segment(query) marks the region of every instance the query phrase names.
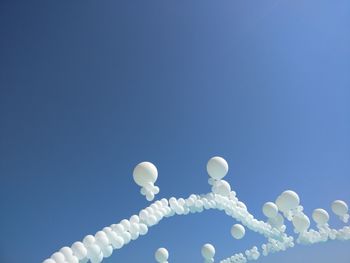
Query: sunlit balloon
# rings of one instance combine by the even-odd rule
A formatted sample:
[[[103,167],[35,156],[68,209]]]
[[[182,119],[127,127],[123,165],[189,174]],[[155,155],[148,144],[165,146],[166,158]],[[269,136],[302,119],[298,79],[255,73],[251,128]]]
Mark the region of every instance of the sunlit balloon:
[[[271,218],[276,217],[278,212],[278,208],[275,203],[271,202],[266,202],[263,206],[262,210],[264,215],[269,218]]]
[[[64,257],[63,253],[59,252],[55,252],[51,257],[51,259],[52,259],[57,263],[65,263],[65,255]]]
[[[215,250],[214,246],[208,243],[202,246],[201,253],[203,257],[203,258],[208,259],[209,259],[213,258],[215,254]]]
[[[272,226],[278,229],[282,227],[284,224],[284,219],[282,215],[278,213],[277,214],[275,217],[272,217],[268,219],[268,223]]]
[[[323,209],[315,209],[312,214],[312,217],[315,222],[319,225],[323,225],[327,223],[329,219],[329,214]]]
[[[245,235],[245,228],[240,224],[236,224],[231,227],[231,235],[236,239],[240,239],[244,237]]]
[[[71,247],[72,250],[74,255],[80,260],[84,258],[85,256],[86,258],[87,251],[83,243],[78,241],[78,242],[73,243]]]
[[[216,180],[219,180],[226,176],[227,173],[229,168],[227,163],[226,160],[221,157],[215,156],[210,159],[207,164],[207,171],[210,177]]]
[[[101,231],[98,231],[95,235],[95,240],[96,244],[100,246],[101,248],[104,247],[108,246],[109,245],[109,241],[107,236],[105,232]]]
[[[294,191],[288,190],[286,191],[284,191],[276,200],[276,202],[275,202],[279,210],[283,212],[287,212],[287,211],[295,208],[299,205],[300,201],[299,196]]]
[[[343,216],[347,214],[348,210],[348,206],[344,201],[340,200],[337,200],[333,202],[331,207],[333,212],[337,215],[339,216]]]
[[[169,253],[168,253],[167,249],[163,248],[158,248],[156,252],[155,253],[155,258],[157,262],[162,263],[166,262],[167,261],[169,257]]]
[[[219,180],[215,182],[214,183],[212,189],[213,193],[218,194],[224,196],[229,196],[231,189],[229,183],[224,180]]]
[[[308,217],[304,214],[300,214],[295,216],[294,216],[292,220],[293,225],[295,228],[297,232],[301,233],[305,231],[309,228],[310,224],[310,221]]]
[[[134,180],[136,183],[137,184],[142,187],[146,184],[150,182],[153,183],[157,180],[158,174],[158,172],[156,166],[150,162],[141,162],[134,168],[133,175]]]
[[[112,255],[113,251],[113,247],[109,245],[106,246],[102,248],[101,247],[101,251],[102,253],[104,258],[110,257]]]

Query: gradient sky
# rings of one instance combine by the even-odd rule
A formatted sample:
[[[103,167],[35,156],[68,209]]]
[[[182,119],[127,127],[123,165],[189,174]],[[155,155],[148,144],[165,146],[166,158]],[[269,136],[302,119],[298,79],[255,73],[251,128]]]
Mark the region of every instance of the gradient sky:
[[[133,167],[143,160],[151,161],[158,167],[160,192],[157,198],[203,193],[210,191],[205,168],[207,160],[216,154],[227,159],[230,169],[227,179],[242,200],[257,218],[264,219],[260,208],[264,202],[274,200],[283,190],[292,189],[298,193],[309,216],[313,209],[322,207],[330,211],[330,204],[335,199],[350,200],[350,2],[346,0],[262,0],[173,0],[102,0],[43,0],[29,1],[1,0],[0,7],[0,249],[0,263],[38,263],[57,250],[124,218],[128,218],[148,204],[131,178]],[[216,246],[218,260],[265,241],[261,236],[248,231],[244,240],[233,240],[229,231],[234,221],[221,212],[209,211],[200,215],[169,218],[150,230],[149,234],[128,245],[103,262],[154,262],[154,250],[163,245],[170,251],[170,262],[187,263],[201,262],[200,247],[208,241]],[[346,263],[350,261],[349,243],[332,242],[309,247],[299,247],[262,259],[260,263],[329,262]],[[333,216],[331,222],[338,227],[342,225]]]

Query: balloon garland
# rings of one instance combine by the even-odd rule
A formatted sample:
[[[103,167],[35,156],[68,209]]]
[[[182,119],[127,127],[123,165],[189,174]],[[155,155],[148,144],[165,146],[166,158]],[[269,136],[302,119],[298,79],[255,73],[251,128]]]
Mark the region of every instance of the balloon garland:
[[[192,213],[200,213],[209,209],[216,209],[224,212],[240,223],[232,226],[231,234],[236,240],[245,237],[245,227],[266,237],[267,241],[260,249],[256,246],[241,253],[237,253],[219,262],[224,263],[245,263],[252,260],[257,260],[261,255],[266,256],[271,253],[282,251],[292,247],[296,244],[313,244],[330,240],[350,240],[350,226],[345,226],[340,229],[332,229],[328,223],[330,217],[327,211],[321,208],[315,209],[312,214],[312,218],[316,225],[317,230],[310,228],[310,219],[303,211],[298,194],[290,190],[285,191],[273,202],[266,202],[262,208],[263,214],[267,217],[267,221],[257,220],[248,211],[246,205],[237,198],[235,191],[232,191],[229,183],[223,179],[228,171],[228,163],[221,157],[216,156],[210,159],[207,164],[207,171],[209,175],[208,182],[211,186],[211,192],[199,195],[192,194],[187,198],[174,198],[157,200],[137,214],[122,220],[118,223],[104,228],[93,235],[88,235],[81,241],[77,241],[69,247],[67,246],[52,254],[50,258],[46,259],[42,263],[101,263],[103,259],[111,256],[114,250],[118,250],[132,241],[148,233],[149,228],[159,223],[162,219],[177,215],[186,215]],[[159,187],[154,185],[158,177],[158,170],[151,162],[142,162],[135,167],[133,174],[134,182],[141,187],[140,193],[145,196],[148,201],[152,201],[159,192]],[[331,209],[336,216],[346,224],[349,219],[348,206],[343,200],[336,200],[331,204]],[[215,249],[212,244],[204,244],[201,251],[205,263],[214,263]],[[159,263],[168,263],[169,253],[166,248],[159,248],[155,253],[155,260]],[[286,233],[285,219],[292,222],[296,236],[291,236]]]

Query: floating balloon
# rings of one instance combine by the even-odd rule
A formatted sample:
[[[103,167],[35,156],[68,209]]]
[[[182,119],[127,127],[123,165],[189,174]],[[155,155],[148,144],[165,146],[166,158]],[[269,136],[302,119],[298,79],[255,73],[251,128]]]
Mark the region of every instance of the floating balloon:
[[[107,236],[105,232],[101,231],[98,231],[95,235],[95,240],[96,244],[97,244],[101,247],[105,247],[109,245],[109,241]]]
[[[308,217],[304,214],[299,214],[295,216],[294,216],[292,220],[293,226],[294,226],[296,231],[299,233],[305,232],[309,227],[310,225],[310,221]]]
[[[148,162],[141,162],[134,168],[133,175],[134,180],[138,185],[142,187],[140,191],[141,194],[145,196],[148,201],[152,201],[154,199],[155,195],[159,193],[159,187],[153,185],[156,181],[158,176],[158,172],[157,169],[152,163]]]
[[[101,248],[101,252],[102,252],[104,258],[110,257],[112,255],[113,251],[113,247],[109,245],[106,246]]]
[[[297,208],[300,202],[299,196],[293,191],[289,190],[288,190],[284,192],[276,199],[276,204],[279,210],[283,212],[287,212],[289,210]]]
[[[85,236],[83,240],[83,245],[84,243],[85,247],[88,247],[95,244],[95,237],[91,235],[86,235],[88,236]]]
[[[333,212],[337,215],[339,216],[343,216],[347,214],[348,210],[348,206],[347,205],[344,201],[340,200],[337,200],[333,202],[331,207]]]
[[[236,224],[232,226],[231,231],[231,235],[236,239],[240,239],[244,237],[245,233],[245,228],[240,224]]]
[[[324,225],[328,222],[329,218],[329,214],[323,209],[315,209],[313,212],[312,217],[315,222],[319,225]]]
[[[277,214],[275,217],[272,217],[268,219],[268,223],[272,226],[278,229],[279,229],[284,226],[284,219],[282,215],[278,213]]]
[[[83,243],[78,241],[78,242],[73,243],[73,245],[71,247],[72,250],[74,255],[80,260],[81,260],[86,257],[87,253],[87,251]]]
[[[272,218],[277,216],[278,212],[278,208],[275,203],[271,202],[266,202],[263,206],[262,210],[264,215],[269,218]]]
[[[218,194],[224,196],[229,196],[230,194],[231,188],[229,184],[229,183],[224,180],[219,180],[215,182],[214,183],[212,188],[212,192],[216,194]]]
[[[157,167],[156,169],[155,165],[150,162],[142,162],[135,166],[133,173],[133,177],[135,181],[138,185],[142,187],[146,184],[150,182],[154,184],[157,179],[158,175]]]
[[[219,180],[226,176],[226,175],[228,171],[228,165],[226,161],[226,160],[221,157],[220,157],[217,156],[210,159],[207,164],[207,171],[210,177],[216,180]]]
[[[65,258],[63,254],[64,253],[59,252],[55,252],[51,257],[51,259],[52,259],[57,263],[65,263]]]
[[[201,253],[204,259],[209,259],[213,258],[215,254],[215,250],[214,246],[208,243],[204,245],[203,244],[201,251]]]
[[[159,248],[155,253],[155,258],[157,262],[162,263],[167,262],[168,258],[169,258],[169,254],[167,250],[168,249],[163,248]]]
[[[231,190],[229,183],[221,179],[227,174],[228,166],[225,160],[220,157],[214,157],[207,163],[207,169],[210,176],[209,182],[212,186],[212,191],[206,194],[192,194],[187,198],[177,198],[173,197],[168,200],[164,198],[153,203],[128,219],[123,219],[119,223],[110,225],[93,235],[87,235],[82,242],[76,242],[70,247],[63,247],[42,263],[88,263],[100,263],[104,258],[111,256],[113,249],[120,249],[133,240],[137,239],[142,235],[147,235],[149,227],[159,223],[162,219],[177,215],[186,215],[190,213],[199,213],[209,209],[215,209],[223,211],[227,215],[242,223],[234,225],[231,229],[232,237],[239,239],[245,236],[245,227],[264,236],[268,241],[261,246],[263,256],[293,247],[296,244],[312,244],[329,240],[350,240],[350,227],[346,226],[338,230],[328,226],[329,216],[324,209],[315,209],[312,215],[313,220],[317,223],[317,230],[310,229],[310,220],[303,212],[299,197],[296,193],[290,190],[284,192],[277,198],[275,203],[269,202],[265,203],[262,208],[264,215],[268,218],[267,222],[257,220],[253,215],[249,213],[246,205],[238,199],[235,192]],[[154,165],[145,162],[135,167],[133,175],[136,183],[142,187],[141,192],[149,200],[153,199],[155,194],[159,193],[159,188],[153,185],[159,175]],[[256,246],[242,253],[238,253],[219,262],[223,263],[245,263],[259,258],[260,252]],[[332,205],[332,211],[346,223],[349,218],[348,207],[344,201],[336,200]],[[201,251],[206,263],[214,263],[215,248],[209,244],[205,244]],[[296,237],[291,236],[285,232],[284,217],[292,222],[295,232],[300,234]],[[160,248],[155,254],[156,260],[162,263],[167,263],[168,253],[164,248]]]

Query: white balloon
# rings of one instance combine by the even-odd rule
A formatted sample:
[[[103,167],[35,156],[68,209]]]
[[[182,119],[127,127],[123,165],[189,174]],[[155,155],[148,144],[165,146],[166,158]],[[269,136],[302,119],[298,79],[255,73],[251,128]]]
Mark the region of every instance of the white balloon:
[[[155,257],[156,261],[162,263],[167,261],[169,257],[169,253],[168,253],[167,249],[163,248],[158,248],[156,252],[155,253]]]
[[[155,195],[153,194],[155,193],[150,193],[152,192],[146,194],[146,199],[147,201],[151,201],[154,200]]]
[[[51,257],[51,259],[52,259],[57,263],[64,263],[65,261],[65,255],[64,257],[63,253],[59,252],[55,252]]]
[[[129,221],[131,222],[129,223],[139,223],[140,220],[138,215],[135,215],[131,216]]]
[[[115,224],[111,225],[112,230],[115,232],[120,235],[126,231],[123,226],[123,225],[119,223],[120,224]]]
[[[340,200],[337,200],[333,202],[331,207],[333,212],[337,215],[339,216],[343,216],[347,214],[348,210],[348,206],[347,205],[344,201]]]
[[[154,186],[153,191],[154,194],[158,194],[160,192],[160,188],[158,186]]]
[[[146,211],[148,210],[142,209],[139,213],[139,218],[144,221],[146,220],[149,215],[150,214]]]
[[[282,215],[280,214],[275,215],[277,216],[268,219],[268,223],[272,226],[276,228],[281,228],[284,224],[284,219]]]
[[[208,161],[207,166],[207,171],[210,177],[211,177],[214,179],[219,180],[226,176],[227,173],[229,168],[227,163],[226,160],[221,157],[215,156]]]
[[[153,183],[157,180],[158,174],[157,167],[156,169],[155,165],[149,162],[141,162],[134,168],[133,175],[134,180],[136,183],[137,184],[142,187],[146,185],[148,183]]]
[[[288,190],[286,191],[284,191],[276,200],[276,202],[275,202],[280,211],[285,212],[286,212],[292,209],[297,208],[300,202],[299,196],[294,191]]]
[[[85,247],[88,247],[94,244],[95,244],[95,237],[91,235],[86,235],[88,236],[85,236],[83,240],[83,245],[84,243]]]
[[[66,257],[64,258],[68,258],[72,256],[73,254],[73,253],[70,247],[63,247],[58,251],[60,252]]]
[[[124,227],[125,230],[129,230],[130,229],[130,225],[131,225],[129,221],[130,220],[124,219],[119,223]]]
[[[116,249],[121,249],[119,248],[123,247],[124,243],[124,241],[122,237],[117,235],[112,241],[114,242],[112,243],[113,245]]]
[[[132,223],[130,227],[130,233],[133,234],[139,233],[139,224],[137,223]]]
[[[168,206],[168,200],[166,198],[162,198],[161,201],[162,205],[164,206]]]
[[[71,247],[72,250],[74,255],[80,260],[86,257],[87,253],[87,249],[85,247],[83,243],[78,241],[78,242],[73,243]]]
[[[269,218],[272,218],[277,216],[278,212],[278,208],[275,203],[271,202],[266,202],[263,206],[262,210],[264,215]]]
[[[309,228],[310,224],[310,221],[308,217],[304,214],[297,214],[299,215],[295,215],[292,220],[293,225],[297,232],[301,233],[305,231]]]
[[[231,231],[231,235],[236,239],[240,239],[244,237],[245,235],[245,230],[244,226],[243,226],[240,224],[236,224],[232,226]]]
[[[79,259],[75,256],[71,256],[67,258],[66,257],[66,262],[69,263],[79,263]]]
[[[329,214],[323,209],[315,209],[313,212],[312,217],[315,222],[319,225],[322,225],[326,224],[329,220]]]
[[[90,245],[87,249],[87,257],[91,259],[97,257],[99,257],[99,254],[101,254],[101,249],[98,245],[92,244],[94,245]]]
[[[95,235],[95,240],[96,244],[100,246],[101,248],[105,247],[109,245],[109,240],[105,232],[101,231],[98,231]]]
[[[124,242],[124,244],[128,244],[131,240],[131,234],[128,232],[124,232],[120,234],[122,235],[121,236]]]
[[[244,210],[247,210],[247,207],[243,202],[239,201],[238,200],[237,205]]]
[[[215,182],[214,183],[212,187],[212,192],[216,194],[218,194],[224,196],[229,196],[231,189],[229,183],[224,180],[220,180]]]
[[[102,248],[101,250],[104,258],[110,257],[112,255],[113,251],[113,247],[110,245],[107,246]]]
[[[123,245],[124,243],[123,239],[119,236],[118,236],[116,232],[112,231],[112,229],[108,227],[105,227],[103,230],[106,234],[113,247],[116,249],[120,249]]]
[[[148,228],[146,224],[141,223],[139,226],[140,235],[146,235],[148,231]]]
[[[203,245],[201,251],[202,256],[206,259],[210,259],[214,257],[215,253],[215,249],[213,245],[206,243],[208,244]]]
[[[90,258],[91,263],[98,263],[102,262],[103,258],[103,254],[100,252],[99,254]]]

